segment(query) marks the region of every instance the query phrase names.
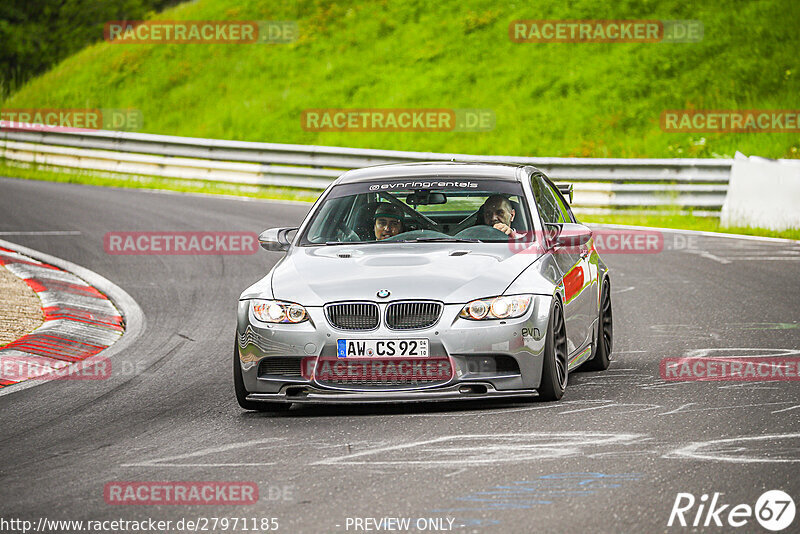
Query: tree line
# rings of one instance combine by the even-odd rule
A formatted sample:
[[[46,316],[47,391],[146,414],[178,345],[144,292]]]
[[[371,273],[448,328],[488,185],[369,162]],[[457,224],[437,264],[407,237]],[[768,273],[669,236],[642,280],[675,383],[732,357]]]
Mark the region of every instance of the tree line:
[[[42,73],[60,61],[91,43],[102,40],[105,22],[113,20],[142,20],[150,17],[155,13],[179,3],[183,0],[1,0],[0,5],[0,98],[5,97],[32,77]]]

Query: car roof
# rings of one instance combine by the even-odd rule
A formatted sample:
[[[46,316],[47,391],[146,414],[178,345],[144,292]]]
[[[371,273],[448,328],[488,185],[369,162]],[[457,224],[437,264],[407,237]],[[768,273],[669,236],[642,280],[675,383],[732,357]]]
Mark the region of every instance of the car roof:
[[[339,177],[334,183],[339,184],[345,184],[375,181],[397,178],[422,177],[455,177],[490,178],[498,180],[518,182],[528,177],[531,170],[536,170],[532,167],[515,164],[479,162],[416,162],[414,163],[405,163],[381,165],[350,170]]]

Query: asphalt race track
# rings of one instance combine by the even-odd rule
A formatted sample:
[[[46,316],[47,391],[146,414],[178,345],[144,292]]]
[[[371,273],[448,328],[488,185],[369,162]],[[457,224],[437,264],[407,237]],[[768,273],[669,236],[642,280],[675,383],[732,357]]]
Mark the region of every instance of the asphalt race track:
[[[454,532],[765,532],[752,516],[744,527],[666,527],[677,493],[718,495],[719,503],[753,505],[765,490],[779,489],[800,499],[800,389],[796,381],[673,382],[660,378],[660,360],[701,353],[723,357],[800,356],[800,244],[665,233],[663,253],[604,255],[612,271],[615,331],[614,360],[607,372],[571,374],[565,399],[558,403],[499,402],[346,407],[296,407],[286,414],[245,413],[235,403],[231,373],[236,300],[241,290],[265,274],[281,255],[262,251],[252,255],[201,256],[111,255],[104,252],[103,235],[110,231],[253,231],[299,223],[309,206],[4,179],[0,179],[0,238],[74,262],[111,280],[135,298],[146,316],[146,329],[130,348],[112,357],[116,371],[106,380],[55,381],[0,397],[0,514],[3,518],[80,520],[223,517],[278,518],[280,532],[356,532],[352,518],[446,518],[451,518]],[[259,485],[260,500],[251,506],[126,506],[105,504],[104,484],[117,481],[252,481]],[[698,505],[685,514],[692,522]]]

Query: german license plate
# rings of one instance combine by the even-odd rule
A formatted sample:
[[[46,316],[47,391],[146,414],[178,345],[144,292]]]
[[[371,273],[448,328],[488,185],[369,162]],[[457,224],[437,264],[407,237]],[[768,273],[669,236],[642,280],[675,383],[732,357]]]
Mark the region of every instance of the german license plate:
[[[359,340],[337,339],[337,358],[371,358],[400,357],[429,357],[429,339],[404,339],[382,340],[358,339]]]

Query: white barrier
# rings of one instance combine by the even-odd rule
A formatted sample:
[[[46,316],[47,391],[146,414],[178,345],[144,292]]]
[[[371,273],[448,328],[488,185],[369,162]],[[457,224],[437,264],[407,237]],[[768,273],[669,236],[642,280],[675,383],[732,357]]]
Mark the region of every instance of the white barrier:
[[[728,190],[721,211],[721,226],[726,227],[738,226],[767,228],[776,231],[800,227],[800,160],[770,160],[753,156],[747,157],[737,152],[733,164]]]
[[[252,185],[288,186],[320,190],[348,169],[381,164],[420,161],[483,161],[533,165],[558,182],[572,182],[575,186],[574,206],[578,212],[611,213],[621,209],[653,211],[676,208],[693,211],[695,215],[717,216],[725,196],[732,159],[626,159],[490,156],[246,142],[99,130],[55,131],[33,125],[7,126],[0,121],[0,158],[12,164],[91,173],[112,173],[123,176],[147,176]]]

